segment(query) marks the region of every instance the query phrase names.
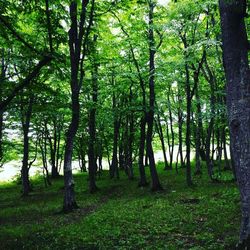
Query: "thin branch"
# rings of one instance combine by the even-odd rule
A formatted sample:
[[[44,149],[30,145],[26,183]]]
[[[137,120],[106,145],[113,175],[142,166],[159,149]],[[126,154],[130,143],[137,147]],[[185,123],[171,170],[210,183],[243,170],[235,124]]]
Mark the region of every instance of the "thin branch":
[[[47,27],[48,29],[48,35],[50,48],[50,52],[53,53],[53,47],[52,32],[51,22],[50,15],[49,4],[49,0],[45,0],[46,8],[47,25],[49,27]]]

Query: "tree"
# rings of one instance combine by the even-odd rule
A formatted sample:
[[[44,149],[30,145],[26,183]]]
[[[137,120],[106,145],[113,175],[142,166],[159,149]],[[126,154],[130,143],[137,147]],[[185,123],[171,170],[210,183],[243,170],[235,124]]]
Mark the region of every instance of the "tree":
[[[153,0],[149,0],[149,28],[148,32],[149,46],[149,93],[150,91],[149,98],[149,110],[147,113],[147,121],[148,127],[146,139],[146,147],[149,159],[150,165],[150,170],[152,181],[152,190],[157,191],[162,189],[159,179],[155,164],[154,154],[152,144],[153,127],[154,121],[155,98],[155,59],[156,47],[154,35],[154,10],[155,4]]]
[[[93,193],[98,190],[98,189],[95,182],[95,176],[97,171],[96,154],[95,146],[97,145],[96,142],[96,113],[98,97],[98,66],[97,59],[98,61],[96,49],[97,35],[94,35],[93,43],[92,47],[91,45],[93,55],[92,56],[92,68],[93,66],[92,73],[92,87],[91,92],[92,101],[89,113],[89,136],[88,151],[89,169],[88,167],[89,173],[89,189],[91,193]]]
[[[29,137],[30,123],[32,112],[32,108],[34,100],[34,96],[30,93],[26,99],[27,104],[23,103],[25,102],[24,98],[21,98],[21,102],[20,106],[21,112],[21,120],[23,132],[23,154],[22,167],[21,174],[23,189],[23,196],[27,196],[31,190],[31,188],[29,178]]]
[[[72,160],[74,139],[78,129],[80,117],[80,107],[79,98],[80,90],[82,86],[84,75],[84,61],[86,54],[87,48],[87,44],[93,20],[94,8],[94,0],[91,1],[91,7],[88,19],[87,21],[88,12],[87,14],[87,8],[90,2],[82,0],[81,5],[80,21],[78,23],[78,5],[77,1],[71,1],[69,7],[70,11],[70,15],[71,25],[69,32],[70,63],[71,67],[71,80],[70,84],[71,88],[72,113],[71,122],[68,129],[66,137],[66,141],[64,157],[64,183],[65,187],[63,209],[66,213],[76,208],[77,208],[74,192],[74,184],[72,172]]]
[[[220,10],[223,48],[223,59],[227,83],[227,107],[233,160],[235,165],[237,179],[241,194],[242,208],[242,220],[240,234],[240,243],[238,247],[240,249],[244,249],[244,247],[249,247],[250,243],[250,139],[250,75],[248,57],[248,50],[249,48],[245,23],[246,11],[246,1],[243,0],[239,1],[231,0],[233,1],[220,0],[219,5]]]

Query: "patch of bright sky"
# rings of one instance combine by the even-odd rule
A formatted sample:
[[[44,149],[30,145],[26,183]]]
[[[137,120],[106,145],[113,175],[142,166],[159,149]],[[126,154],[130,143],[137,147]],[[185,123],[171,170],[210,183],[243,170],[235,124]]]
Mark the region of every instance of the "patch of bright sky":
[[[158,0],[158,3],[161,5],[166,5],[172,0]]]

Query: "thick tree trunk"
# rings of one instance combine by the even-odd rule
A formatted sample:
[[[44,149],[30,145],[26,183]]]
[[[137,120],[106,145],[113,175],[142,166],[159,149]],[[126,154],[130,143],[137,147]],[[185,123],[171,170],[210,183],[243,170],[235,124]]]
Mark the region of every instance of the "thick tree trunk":
[[[3,123],[4,125],[3,120],[3,112],[0,112],[0,166],[2,165],[4,161],[3,160]]]
[[[72,112],[71,122],[67,132],[65,149],[64,160],[64,199],[63,210],[66,212],[72,211],[75,208],[77,208],[74,191],[74,184],[72,172],[72,163],[73,149],[74,139],[78,129],[80,117],[80,109],[79,96],[84,74],[83,66],[84,58],[86,54],[87,46],[87,42],[89,37],[90,29],[92,25],[93,20],[94,4],[95,0],[91,0],[92,4],[87,27],[84,27],[85,25],[87,9],[87,5],[89,4],[89,0],[86,1],[82,0],[81,5],[80,21],[78,24],[77,1],[70,1],[70,12],[71,26],[69,32],[70,64],[71,62],[71,80],[70,84],[71,88],[71,98],[72,104],[71,108]]]
[[[220,0],[219,5],[220,9],[222,33],[223,51],[224,66],[226,75],[227,85],[227,105],[232,151],[232,156],[234,161],[238,184],[240,189],[242,204],[242,221],[240,235],[240,244],[239,249],[243,249],[243,245],[249,247],[250,243],[250,76],[248,60],[248,45],[247,34],[244,19],[246,15],[246,1],[241,0],[239,1],[232,1]]]
[[[79,100],[79,94],[76,90],[76,93],[72,92],[72,117],[71,122],[69,128],[67,132],[65,149],[64,158],[64,200],[63,209],[65,212],[69,212],[78,207],[75,200],[74,185],[74,183],[72,171],[72,162],[73,148],[74,138],[76,134],[79,124],[80,109]]]

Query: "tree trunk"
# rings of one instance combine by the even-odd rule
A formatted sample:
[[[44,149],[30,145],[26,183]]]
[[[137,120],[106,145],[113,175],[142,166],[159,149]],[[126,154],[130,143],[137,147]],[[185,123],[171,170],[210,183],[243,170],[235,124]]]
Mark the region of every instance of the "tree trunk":
[[[240,243],[239,250],[250,245],[250,76],[248,60],[248,45],[247,34],[244,19],[246,15],[246,1],[230,1],[220,0],[219,5],[220,9],[223,47],[223,59],[227,83],[227,106],[232,150],[232,154],[235,166],[238,184],[240,189],[242,204],[242,221],[240,233]]]
[[[206,166],[207,164],[208,174],[209,176],[212,181],[214,180],[213,175],[213,166],[214,168],[213,158],[211,155],[211,140],[213,133],[214,129],[215,115],[216,114],[215,109],[215,105],[216,101],[215,92],[216,79],[213,72],[212,71],[209,66],[206,57],[205,59],[204,67],[202,70],[204,76],[209,83],[210,85],[210,90],[211,94],[210,99],[211,113],[211,117],[207,131],[205,146]],[[212,147],[214,146],[212,141]],[[212,150],[212,156],[213,154],[213,148]]]
[[[98,66],[96,62],[93,62],[92,83],[92,102],[89,115],[89,145],[88,149],[89,169],[89,189],[92,194],[98,190],[95,180],[96,170],[97,172],[96,165],[96,154],[95,150],[96,140],[96,108],[98,96],[97,76],[98,72]],[[96,37],[94,37],[94,42],[96,41]],[[94,60],[96,59],[95,57]]]
[[[163,169],[167,170],[169,169],[169,167],[167,157],[165,144],[164,139],[163,131],[161,123],[159,114],[157,114],[157,119],[155,123],[156,125],[156,129],[159,135],[159,136],[161,143],[162,149],[164,160],[165,168]]]
[[[60,123],[57,128],[58,128],[58,135],[57,144],[56,149],[57,147],[56,152],[57,152],[56,155],[56,169],[58,170],[58,174],[60,175],[59,164],[59,160],[61,156],[60,149],[61,136],[61,132],[62,128]],[[60,119],[59,122],[61,122]]]
[[[149,159],[149,164],[152,182],[152,191],[155,191],[162,190],[162,186],[161,186],[156,168],[153,149],[152,144],[153,126],[154,122],[154,118],[155,98],[154,82],[155,72],[155,47],[154,34],[153,23],[154,3],[150,0],[149,3],[149,91],[150,97],[149,106],[149,110],[147,114],[147,119],[148,127],[146,139],[146,147]]]
[[[167,135],[168,141],[169,153],[170,159],[169,164],[169,168],[172,169],[173,160],[174,146],[174,137],[173,122],[173,118],[171,106],[170,99],[171,85],[170,87],[169,85],[167,98],[168,104],[169,119],[170,125],[170,130],[171,136],[169,135],[169,131],[168,122],[167,125]]]
[[[201,142],[202,124],[202,119],[201,106],[200,104],[199,89],[197,85],[196,92],[196,107],[197,111],[196,115],[197,119],[196,131],[196,151],[195,155],[196,169],[195,173],[196,175],[200,175],[202,174],[201,167],[201,159],[200,155],[201,155],[200,151],[201,147]]]
[[[129,117],[129,128],[128,145],[128,165],[129,175],[129,179],[134,179],[133,162],[133,147],[134,129],[134,117],[133,110],[130,110]],[[130,107],[131,106],[133,105],[132,101],[133,99],[133,95],[132,86],[130,86],[129,103]]]
[[[118,161],[118,155],[117,157],[118,149],[118,142],[119,134],[120,122],[118,117],[117,110],[115,110],[117,105],[116,104],[117,100],[116,99],[115,93],[113,93],[113,108],[114,112],[113,133],[113,151],[112,160],[110,168],[110,177],[112,178],[117,177],[115,178],[119,178]]]
[[[22,189],[23,196],[27,196],[31,190],[29,178],[29,166],[28,162],[29,158],[29,134],[28,136],[30,126],[30,122],[32,113],[32,109],[34,97],[32,96],[30,96],[28,106],[26,112],[24,112],[23,107],[23,102],[21,105],[22,120],[23,136],[23,156],[21,173],[23,190]]]
[[[3,157],[3,123],[4,125],[3,120],[3,112],[0,112],[0,165],[1,167],[4,162]]]
[[[64,159],[64,200],[63,209],[65,212],[69,212],[78,207],[75,200],[74,185],[74,183],[72,171],[72,162],[73,148],[74,138],[76,134],[79,124],[80,109],[79,100],[79,91],[78,93],[77,91],[72,93],[72,115],[71,122],[69,128],[67,132],[65,148]]]
[[[43,170],[45,186],[46,188],[49,184],[49,187],[51,184],[49,176],[48,166],[47,161],[47,140],[49,136],[49,132],[47,128],[47,123],[45,120],[44,128],[41,134],[41,137],[39,141],[43,164]]]
[[[51,167],[51,177],[53,178],[57,178],[59,176],[58,169],[56,165],[57,147],[58,134],[56,120],[53,120],[53,142],[52,139],[50,136],[48,136],[50,148]],[[48,132],[49,134],[49,131]]]
[[[86,54],[87,46],[87,42],[89,37],[90,29],[92,25],[93,20],[94,4],[95,0],[92,0],[92,4],[87,27],[84,27],[86,19],[87,5],[89,4],[89,0],[86,1],[82,0],[80,17],[80,21],[78,24],[77,1],[70,1],[70,12],[71,26],[69,32],[69,45],[70,53],[71,75],[71,80],[70,84],[71,88],[71,99],[72,103],[71,107],[72,113],[71,122],[67,132],[66,139],[64,159],[64,200],[63,209],[66,213],[78,207],[75,200],[74,186],[74,182],[72,172],[72,160],[74,139],[77,132],[79,126],[80,114],[80,107],[79,98],[80,90],[82,85],[84,74],[83,66],[84,60]],[[80,70],[80,76],[78,75]]]
[[[181,167],[183,167],[184,169],[185,166],[183,154],[183,145],[182,147],[183,143],[182,131],[183,123],[183,114],[181,110],[180,109],[179,107],[178,112],[178,133],[179,145],[179,149],[180,161]]]
[[[146,127],[145,114],[144,111],[140,122],[140,136],[139,153],[139,161],[138,163],[139,167],[140,179],[138,185],[140,187],[144,187],[148,185],[146,178],[144,163],[144,151],[145,147],[146,133]]]
[[[5,78],[6,73],[5,56],[4,49],[1,49],[1,63],[0,80],[0,102],[2,102],[3,98],[3,85]],[[3,111],[0,110],[0,166],[4,163],[3,158]]]
[[[191,166],[190,160],[191,146],[191,103],[192,99],[191,94],[190,80],[189,71],[187,63],[185,63],[186,81],[186,97],[187,101],[186,110],[187,115],[186,116],[186,181],[188,186],[190,186],[192,185]]]

